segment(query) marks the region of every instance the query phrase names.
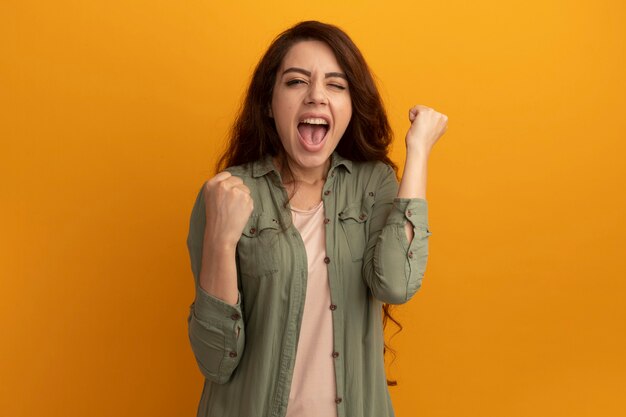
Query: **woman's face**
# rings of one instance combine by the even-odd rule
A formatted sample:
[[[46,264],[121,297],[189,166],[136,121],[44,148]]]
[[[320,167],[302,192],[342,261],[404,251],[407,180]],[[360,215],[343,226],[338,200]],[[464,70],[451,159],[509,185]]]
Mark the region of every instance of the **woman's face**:
[[[302,41],[293,45],[285,56],[276,76],[271,105],[271,115],[274,119],[278,134],[289,159],[290,166],[295,173],[306,174],[326,174],[330,156],[336,147],[348,126],[352,113],[351,98],[345,73],[338,63],[333,52],[326,43],[319,41]]]

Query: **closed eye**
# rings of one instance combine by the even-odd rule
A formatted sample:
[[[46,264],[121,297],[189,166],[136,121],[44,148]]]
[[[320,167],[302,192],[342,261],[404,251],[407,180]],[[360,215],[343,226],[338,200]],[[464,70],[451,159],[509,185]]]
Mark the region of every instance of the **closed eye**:
[[[306,83],[304,80],[300,79],[294,79],[286,82],[287,87],[288,86],[291,86],[300,84],[304,84]]]
[[[346,88],[346,87],[340,84],[329,84],[330,87],[340,90],[345,90]]]

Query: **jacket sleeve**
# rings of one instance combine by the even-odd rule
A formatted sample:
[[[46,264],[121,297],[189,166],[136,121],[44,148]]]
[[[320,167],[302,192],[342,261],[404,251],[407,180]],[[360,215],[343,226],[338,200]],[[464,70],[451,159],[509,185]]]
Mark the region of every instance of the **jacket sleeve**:
[[[205,210],[202,189],[197,198],[191,215],[189,232],[187,242],[195,284],[195,301],[191,304],[188,319],[188,332],[191,346],[200,370],[205,378],[219,384],[226,383],[237,366],[243,353],[245,339],[243,315],[241,307],[242,303],[241,291],[237,305],[231,305],[209,294],[199,286],[199,276],[201,266],[205,224]]]
[[[363,276],[374,297],[383,302],[391,304],[401,304],[406,302],[420,289],[428,258],[428,238],[431,234],[428,226],[427,203],[423,198],[397,198],[398,184],[393,170],[385,164],[376,191],[376,196],[368,223],[369,230],[363,266]],[[412,242],[408,242],[405,231],[405,225],[408,221],[412,225],[414,235]]]

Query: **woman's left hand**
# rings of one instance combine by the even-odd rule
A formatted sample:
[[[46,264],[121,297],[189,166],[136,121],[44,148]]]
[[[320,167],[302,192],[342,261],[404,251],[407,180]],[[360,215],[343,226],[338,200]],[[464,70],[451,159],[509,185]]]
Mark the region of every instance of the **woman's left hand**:
[[[421,105],[417,105],[409,110],[409,118],[411,125],[407,133],[406,138],[407,153],[412,152],[416,152],[428,155],[436,142],[447,130],[447,124],[448,118],[445,114],[440,113],[429,107]]]

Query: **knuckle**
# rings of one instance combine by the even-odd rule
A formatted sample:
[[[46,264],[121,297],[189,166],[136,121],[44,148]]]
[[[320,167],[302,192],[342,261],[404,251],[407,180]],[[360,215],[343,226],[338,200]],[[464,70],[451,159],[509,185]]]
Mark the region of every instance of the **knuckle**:
[[[222,182],[231,175],[231,174],[226,171],[222,171],[214,176],[210,179],[208,180],[206,184],[207,188],[209,188],[215,185],[215,184],[219,184]]]
[[[209,181],[205,183],[203,190],[204,195],[207,196],[213,193],[215,186],[215,184]]]
[[[231,192],[232,187],[226,182],[221,182],[219,185],[219,190],[224,193],[227,194]]]

